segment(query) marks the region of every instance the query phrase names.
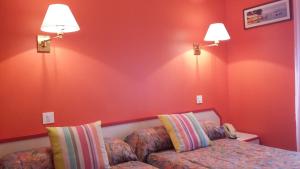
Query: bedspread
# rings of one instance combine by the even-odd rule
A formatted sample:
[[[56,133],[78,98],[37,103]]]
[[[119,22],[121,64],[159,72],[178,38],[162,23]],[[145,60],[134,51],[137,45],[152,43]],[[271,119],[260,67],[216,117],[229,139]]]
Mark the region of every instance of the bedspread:
[[[138,161],[131,161],[123,163],[110,167],[112,168],[110,169],[159,169],[148,164],[143,163]]]
[[[206,148],[202,148],[192,151],[180,153],[176,153],[175,151],[165,151],[157,153],[153,153],[147,158],[148,163],[159,168],[164,169],[201,169],[205,168],[214,169],[300,169],[300,153],[254,144],[235,140],[225,139],[213,141],[212,146]]]

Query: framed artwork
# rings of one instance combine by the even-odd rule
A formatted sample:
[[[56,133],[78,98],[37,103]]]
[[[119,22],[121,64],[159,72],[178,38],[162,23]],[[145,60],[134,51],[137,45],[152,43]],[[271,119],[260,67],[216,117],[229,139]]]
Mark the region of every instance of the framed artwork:
[[[243,10],[244,24],[244,28],[247,29],[253,28],[259,26],[275,23],[284,21],[289,20],[291,20],[291,13],[290,0],[277,0],[279,1],[275,1],[257,6],[249,8]]]

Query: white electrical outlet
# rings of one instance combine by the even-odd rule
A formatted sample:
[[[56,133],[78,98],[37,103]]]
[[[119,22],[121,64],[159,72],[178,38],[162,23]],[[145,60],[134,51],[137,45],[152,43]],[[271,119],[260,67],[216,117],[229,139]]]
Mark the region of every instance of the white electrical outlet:
[[[203,99],[202,95],[197,95],[196,98],[196,103],[198,104],[202,104],[203,103]]]
[[[54,116],[54,112],[44,112],[43,114],[42,112],[43,124],[51,124],[55,122]]]

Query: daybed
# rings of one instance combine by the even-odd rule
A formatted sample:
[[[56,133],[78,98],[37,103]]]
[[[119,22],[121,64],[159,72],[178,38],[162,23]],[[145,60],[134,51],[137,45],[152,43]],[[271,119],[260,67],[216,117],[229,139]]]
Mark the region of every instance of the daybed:
[[[213,141],[212,146],[202,148],[192,151],[187,152],[177,153],[173,150],[164,151],[156,153],[152,153],[148,156],[147,161],[150,164],[156,167],[163,169],[192,169],[196,168],[223,169],[241,169],[245,168],[250,169],[300,169],[300,154],[295,152],[278,149],[241,141],[226,139],[221,139],[219,140]]]
[[[162,127],[156,127],[138,130],[134,132],[126,138],[127,143],[132,146],[139,159],[160,169],[245,169],[300,169],[300,153],[255,144],[241,141],[223,138],[212,141],[212,145],[204,148],[200,148],[192,151],[178,153],[172,148],[172,144],[166,130]],[[209,138],[214,139],[211,134]]]

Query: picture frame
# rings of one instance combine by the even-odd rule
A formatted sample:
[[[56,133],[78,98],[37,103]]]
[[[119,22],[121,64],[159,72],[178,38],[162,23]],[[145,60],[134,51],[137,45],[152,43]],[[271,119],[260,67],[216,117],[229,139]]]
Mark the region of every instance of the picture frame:
[[[271,2],[252,7],[244,9],[243,11],[244,25],[244,29],[248,29],[260,26],[276,23],[291,20],[291,5],[290,0],[279,0]]]

